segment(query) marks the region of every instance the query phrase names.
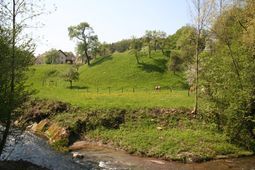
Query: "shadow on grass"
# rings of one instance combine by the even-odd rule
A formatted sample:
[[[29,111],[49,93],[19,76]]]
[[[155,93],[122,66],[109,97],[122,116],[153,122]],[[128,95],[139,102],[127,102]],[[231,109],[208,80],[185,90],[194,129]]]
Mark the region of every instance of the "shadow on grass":
[[[70,87],[70,86],[66,88],[71,89],[77,89],[81,90],[88,89],[88,87],[86,86],[74,86]]]
[[[155,59],[154,58],[153,63],[141,63],[139,64],[139,68],[140,68],[145,71],[149,73],[154,72],[164,73],[167,69],[166,62],[167,64],[167,60],[165,59]]]
[[[90,65],[91,67],[102,64],[103,63],[107,61],[112,60],[112,56],[104,56],[106,57],[101,57],[97,59],[94,60]]]

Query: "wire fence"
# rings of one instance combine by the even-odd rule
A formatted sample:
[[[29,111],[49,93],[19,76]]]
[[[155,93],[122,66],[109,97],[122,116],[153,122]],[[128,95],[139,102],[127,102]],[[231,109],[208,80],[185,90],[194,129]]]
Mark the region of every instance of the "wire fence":
[[[85,86],[81,86],[80,83],[78,87],[74,82],[74,84],[71,88],[69,83],[64,81],[52,80],[43,80],[41,84],[43,86],[41,87],[46,87],[57,88],[62,87],[67,88],[73,90],[77,90],[82,92],[93,93],[110,93],[108,94],[115,93],[127,93],[146,92],[152,92],[156,93],[165,92],[169,92],[171,93],[175,91],[180,91],[180,89],[169,86],[163,86],[157,85],[149,87],[136,87],[138,86],[130,87],[124,87],[126,86],[120,87],[121,86],[116,87],[112,86],[106,87],[95,86],[91,87]],[[187,95],[189,95],[188,89],[187,91]]]

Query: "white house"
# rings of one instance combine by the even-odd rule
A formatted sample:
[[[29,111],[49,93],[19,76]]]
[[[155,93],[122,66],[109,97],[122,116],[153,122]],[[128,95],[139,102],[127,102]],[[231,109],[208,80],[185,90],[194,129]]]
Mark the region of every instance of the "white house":
[[[57,63],[62,64],[68,63],[72,64],[75,63],[76,59],[76,58],[73,53],[69,52],[68,53],[66,52],[61,51],[63,50],[58,50],[59,54],[59,56],[57,62]]]

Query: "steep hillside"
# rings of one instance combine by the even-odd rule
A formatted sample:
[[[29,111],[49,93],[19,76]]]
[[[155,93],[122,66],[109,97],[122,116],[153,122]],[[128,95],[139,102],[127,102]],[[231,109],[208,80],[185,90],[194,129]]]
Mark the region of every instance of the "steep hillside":
[[[186,83],[184,78],[182,74],[178,74],[174,75],[173,73],[168,71],[166,65],[167,59],[163,57],[160,53],[155,53],[152,58],[146,57],[141,57],[141,64],[137,64],[134,56],[127,52],[125,53],[116,53],[111,56],[97,58],[97,59],[93,61],[91,66],[89,68],[86,64],[79,69],[80,75],[80,80],[74,83],[75,86],[82,88],[86,88],[93,89],[100,88],[104,89],[110,87],[115,90],[123,88],[134,88],[140,90],[152,90],[155,86],[159,85],[163,88],[167,89],[171,88],[176,89],[182,89],[186,87]],[[71,65],[40,65],[32,67],[36,69],[30,79],[31,82],[38,84],[42,84],[43,79],[47,81],[52,80],[57,81],[58,85],[68,86],[68,83],[63,81],[61,77],[68,69]]]
[[[128,53],[116,53],[111,56],[98,58],[93,62],[91,66],[84,65],[79,69],[80,75],[79,81],[73,83],[73,88],[69,89],[69,82],[63,81],[63,76],[69,69],[72,65],[39,65],[33,66],[29,75],[29,79],[28,83],[32,84],[32,88],[37,90],[36,97],[47,99],[57,100],[67,102],[79,106],[89,108],[143,108],[166,107],[170,108],[187,107],[192,107],[193,103],[193,97],[187,95],[187,91],[183,90],[186,84],[182,74],[175,74],[168,72],[165,64],[167,60],[159,53],[153,55],[153,58],[145,57],[141,58],[141,64],[137,65],[134,57]],[[155,91],[154,86],[161,86],[161,91]]]

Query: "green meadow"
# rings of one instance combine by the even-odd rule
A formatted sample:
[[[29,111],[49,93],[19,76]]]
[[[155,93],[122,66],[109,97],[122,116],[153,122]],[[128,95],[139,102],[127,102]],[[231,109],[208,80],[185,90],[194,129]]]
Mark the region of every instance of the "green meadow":
[[[64,81],[63,76],[72,65],[36,65],[31,68],[28,74],[29,78],[28,83],[36,92],[34,98],[44,99],[49,100],[47,106],[52,106],[51,101],[60,101],[68,103],[79,108],[59,114],[50,117],[51,121],[56,123],[63,127],[79,132],[82,138],[94,142],[99,142],[123,149],[130,153],[145,156],[162,158],[168,160],[177,160],[187,162],[189,158],[193,161],[200,161],[209,160],[217,157],[217,155],[228,155],[232,156],[247,155],[252,153],[229,142],[229,138],[221,132],[217,131],[217,127],[214,123],[206,122],[198,116],[190,115],[194,102],[194,94],[188,95],[187,84],[183,73],[172,74],[166,67],[167,58],[163,57],[160,53],[153,53],[153,58],[145,57],[141,58],[141,64],[137,65],[134,56],[127,52],[125,53],[115,53],[111,56],[104,57],[100,57],[94,60],[91,66],[84,65],[79,68],[79,72],[80,76],[79,80],[73,83],[73,88],[69,88],[69,82]],[[63,143],[59,143],[53,145],[58,149],[62,147]],[[80,123],[86,125],[83,130],[79,129]],[[158,91],[153,88],[160,85],[162,89]],[[40,106],[42,111],[47,110]],[[166,109],[173,109],[170,112]]]
[[[28,83],[36,90],[35,97],[56,100],[67,102],[77,106],[89,108],[142,108],[165,107],[169,108],[188,107],[188,108],[192,107],[193,101],[193,97],[188,95],[186,88],[187,88],[187,84],[182,73],[174,74],[168,71],[166,67],[167,58],[163,57],[160,53],[154,53],[153,58],[143,57],[140,65],[136,64],[134,57],[127,52],[125,53],[116,53],[111,56],[104,57],[100,57],[93,61],[91,66],[84,65],[79,68],[80,77],[79,80],[73,83],[73,88],[70,90],[69,83],[63,80],[63,76],[72,65],[41,65],[33,66],[29,74],[29,79]],[[157,91],[153,89],[156,86],[160,86],[161,90]]]

